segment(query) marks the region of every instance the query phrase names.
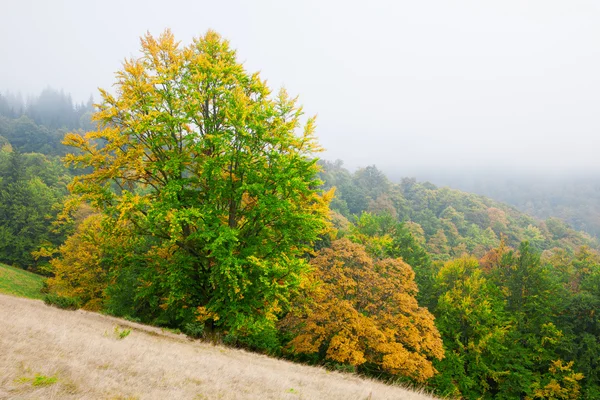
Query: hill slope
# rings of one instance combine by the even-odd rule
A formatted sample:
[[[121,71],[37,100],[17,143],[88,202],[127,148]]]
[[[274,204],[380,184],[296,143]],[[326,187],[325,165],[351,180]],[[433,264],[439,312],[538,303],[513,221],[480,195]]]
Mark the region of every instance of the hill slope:
[[[36,299],[41,299],[43,296],[40,290],[42,287],[43,277],[18,268],[12,267],[2,264],[0,264],[0,293],[8,294]]]
[[[355,376],[331,372],[241,351],[189,340],[183,336],[164,332],[159,329],[84,311],[66,311],[48,307],[39,301],[0,295],[0,399],[17,397],[21,399],[44,398],[76,399],[83,398],[106,399],[377,399],[431,399],[431,397]],[[119,340],[119,333],[131,329],[131,334]]]
[[[480,194],[514,206],[520,210],[541,219],[556,217],[565,221],[576,229],[585,231],[594,236],[600,237],[600,177],[592,172],[582,172],[578,174],[559,174],[555,176],[539,176],[531,174],[514,177],[510,177],[500,175],[492,179],[487,179],[483,176],[475,174],[468,179],[448,177],[443,184],[466,191]]]
[[[556,247],[573,251],[584,245],[598,249],[598,241],[583,232],[576,231],[559,219],[552,218],[542,221],[519,211],[515,208],[486,197],[445,187],[439,188],[429,182],[418,182],[414,179],[404,178],[397,184],[390,182],[385,175],[374,166],[364,168],[352,173],[342,167],[342,163],[321,161],[322,171],[321,176],[325,189],[336,187],[336,197],[331,204],[332,209],[350,219],[364,211],[375,213],[389,213],[407,225],[414,237],[423,243],[427,251],[436,258],[444,260],[461,256],[464,252],[480,257],[489,250],[498,246],[502,237],[511,247],[517,247],[521,241],[528,240],[538,251],[549,250]]]

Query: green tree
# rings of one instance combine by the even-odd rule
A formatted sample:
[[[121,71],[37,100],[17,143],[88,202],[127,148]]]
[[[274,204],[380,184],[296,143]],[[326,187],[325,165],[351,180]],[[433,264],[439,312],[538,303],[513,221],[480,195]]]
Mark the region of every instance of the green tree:
[[[195,319],[205,324],[208,331],[216,328],[227,333],[229,338],[245,340],[252,345],[261,346],[260,339],[274,330],[275,321],[308,267],[303,256],[326,227],[329,195],[321,195],[317,188],[321,183],[316,177],[318,167],[311,154],[319,150],[313,135],[314,119],[310,118],[301,126],[302,109],[282,90],[275,98],[259,75],[246,73],[227,41],[212,31],[183,48],[168,30],[158,38],[147,35],[142,38],[141,58],[125,61],[123,70],[117,73],[117,97],[101,90],[103,100],[95,117],[102,129],[84,135],[68,134],[63,142],[79,151],[66,157],[70,164],[91,169],[90,173],[75,178],[71,186],[72,193],[80,200],[87,201],[113,220],[113,225],[154,240],[148,255],[150,267],[138,289],[139,296],[161,294],[158,307],[175,315],[170,323],[181,324]]]
[[[434,364],[441,373],[431,382],[442,395],[449,396],[463,396],[467,398],[493,397],[496,393],[498,383],[505,375],[502,355],[507,345],[506,338],[511,326],[505,314],[502,295],[498,288],[484,277],[477,260],[465,257],[445,263],[436,276],[435,289],[440,294],[435,310],[436,324],[443,338],[447,356]]]
[[[420,304],[427,306],[431,304],[431,291],[433,283],[433,271],[430,258],[421,244],[417,241],[404,223],[399,222],[389,214],[375,215],[363,212],[357,220],[355,225],[351,227],[349,237],[353,241],[364,245],[370,255],[379,258],[400,258],[412,267],[416,275],[416,281],[419,288],[418,299]]]
[[[551,267],[541,263],[539,253],[532,248],[528,242],[522,242],[517,252],[509,251],[503,253],[489,271],[489,276],[503,291],[506,302],[506,310],[510,315],[514,328],[508,336],[512,344],[503,355],[508,373],[498,386],[503,399],[513,396],[532,396],[543,392],[542,388],[551,381],[546,382],[554,364],[564,362],[561,358],[561,349],[569,343],[558,323],[557,316],[563,313],[566,305],[568,293],[554,274]],[[563,371],[568,376],[574,372],[569,368],[557,372]]]
[[[560,326],[565,330],[565,336],[570,339],[569,344],[561,348],[564,359],[575,360],[577,370],[583,374],[582,386],[583,398],[591,399],[600,397],[600,312],[600,256],[587,247],[582,247],[574,256],[570,263],[572,275],[569,286],[574,292],[567,299],[564,313],[560,313]]]
[[[364,190],[367,195],[373,200],[383,194],[388,192],[390,184],[383,172],[379,171],[374,165],[372,165],[365,168],[361,168],[354,173],[353,179],[356,185]]]
[[[31,253],[36,250],[44,243],[58,244],[63,237],[52,230],[52,222],[58,211],[53,207],[63,199],[59,189],[47,186],[34,172],[28,177],[28,159],[31,155],[26,156],[16,152],[0,150],[0,166],[4,167],[0,172],[0,262],[14,264],[24,268],[36,266]]]

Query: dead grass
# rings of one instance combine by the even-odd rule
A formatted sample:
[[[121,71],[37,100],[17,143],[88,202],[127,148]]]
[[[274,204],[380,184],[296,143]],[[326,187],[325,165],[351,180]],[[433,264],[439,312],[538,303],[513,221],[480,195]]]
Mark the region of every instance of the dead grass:
[[[246,352],[189,340],[184,336],[166,332],[160,329],[84,311],[66,311],[46,306],[40,301],[0,295],[0,399],[258,399],[390,399],[425,400],[433,397],[350,375],[309,367]],[[114,334],[125,329],[132,329],[131,334],[121,339]]]

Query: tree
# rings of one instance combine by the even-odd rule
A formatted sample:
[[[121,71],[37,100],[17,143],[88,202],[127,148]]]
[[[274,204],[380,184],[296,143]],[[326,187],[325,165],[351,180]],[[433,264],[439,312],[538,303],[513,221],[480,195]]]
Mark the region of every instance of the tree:
[[[582,382],[583,398],[600,398],[600,316],[598,312],[600,308],[600,257],[591,248],[581,247],[570,262],[568,270],[572,273],[569,286],[574,292],[567,298],[565,310],[560,316],[561,324],[565,332],[565,336],[570,338],[570,345],[560,347],[564,358],[576,361],[577,370],[585,376]]]
[[[379,171],[374,165],[372,165],[365,168],[361,168],[354,173],[353,180],[355,181],[356,185],[363,189],[368,196],[372,199],[374,199],[388,192],[390,184],[383,172]]]
[[[476,398],[493,397],[497,388],[497,383],[502,380],[504,374],[502,360],[502,354],[506,347],[506,337],[511,327],[504,315],[502,293],[483,276],[476,259],[465,257],[445,263],[436,276],[436,290],[440,295],[435,308],[436,324],[443,338],[446,351],[446,358],[434,364],[441,372],[432,382],[443,396],[463,396],[467,398]]]
[[[508,373],[504,379],[499,382],[498,389],[505,396],[531,396],[549,392],[552,387],[558,388],[560,384],[578,386],[577,380],[583,379],[577,373],[571,370],[571,366],[555,369],[553,365],[562,365],[563,347],[568,346],[569,341],[558,323],[558,316],[564,313],[568,302],[568,290],[562,286],[555,272],[547,266],[541,264],[540,255],[528,242],[522,242],[517,252],[500,249],[494,252],[496,256],[486,257],[491,267],[487,273],[488,278],[497,285],[503,293],[506,303],[505,309],[511,317],[513,329],[508,334],[509,341],[513,343],[503,355]],[[572,353],[565,356],[572,358]],[[564,398],[559,396],[547,398]],[[550,375],[555,376],[548,381]]]
[[[9,148],[10,149],[12,150],[12,146],[11,146],[9,141],[4,137],[0,135],[0,151],[4,151],[8,152]]]
[[[447,236],[445,234],[443,229],[439,229],[430,239],[427,244],[430,251],[432,253],[439,256],[443,256],[448,254],[450,249],[449,249]]]
[[[558,295],[562,294],[557,285],[551,278],[549,269],[542,265],[540,259],[540,254],[532,248],[528,242],[522,242],[516,255],[512,250],[503,254],[497,265],[493,266],[491,271],[492,279],[505,290],[507,303],[507,310],[517,317],[519,322],[525,324],[532,324],[535,320],[541,326],[548,316],[554,315]]]
[[[318,167],[311,155],[319,149],[313,135],[315,119],[309,118],[301,130],[302,109],[283,90],[274,98],[258,74],[248,74],[236,60],[236,52],[216,33],[211,31],[183,48],[167,30],[157,38],[147,35],[141,39],[141,58],[125,61],[123,70],[117,73],[116,96],[101,90],[103,100],[95,117],[101,128],[85,135],[68,134],[63,142],[79,151],[66,157],[67,162],[92,171],[75,178],[70,188],[77,201],[87,201],[113,221],[114,227],[121,227],[152,241],[147,260],[155,276],[145,276],[138,289],[140,297],[151,288],[160,288],[160,309],[175,311],[171,325],[197,319],[209,329],[218,328],[237,338],[256,336],[273,329],[277,317],[307,269],[307,262],[302,257],[325,228],[330,194],[321,196],[317,177]]]
[[[415,279],[419,287],[418,300],[421,305],[430,306],[430,298],[433,281],[433,272],[430,258],[424,248],[412,234],[406,224],[399,222],[390,214],[375,215],[365,212],[357,218],[356,223],[349,231],[349,238],[354,242],[364,245],[368,253],[376,258],[400,258],[411,266],[416,275]]]
[[[61,257],[56,257],[51,260],[52,271],[54,276],[48,279],[47,284],[51,292],[63,297],[76,298],[82,307],[92,310],[100,310],[108,280],[108,269],[102,267],[103,249],[102,238],[100,234],[101,215],[95,214],[89,217],[79,225],[76,232],[68,238],[58,249]]]
[[[57,214],[54,205],[60,202],[62,195],[59,190],[44,183],[35,167],[27,164],[36,159],[36,155],[23,155],[15,151],[7,151],[0,149],[0,175],[0,262],[14,264],[25,268],[34,266],[34,260],[30,252],[37,250],[39,246],[47,242],[57,244],[62,240],[62,235],[52,229],[51,222]],[[53,173],[48,173],[49,178]]]
[[[322,249],[311,262],[315,270],[309,279],[314,288],[310,293],[308,304],[301,304],[284,319],[284,326],[296,335],[289,344],[293,352],[301,354],[318,354],[321,358],[340,363],[407,377],[421,382],[436,374],[430,360],[443,358],[442,342],[433,321],[433,317],[426,308],[419,307],[416,299],[417,289],[412,268],[400,259],[389,258],[374,260],[368,255],[362,245],[353,243],[346,239],[341,239],[332,243],[331,248]]]

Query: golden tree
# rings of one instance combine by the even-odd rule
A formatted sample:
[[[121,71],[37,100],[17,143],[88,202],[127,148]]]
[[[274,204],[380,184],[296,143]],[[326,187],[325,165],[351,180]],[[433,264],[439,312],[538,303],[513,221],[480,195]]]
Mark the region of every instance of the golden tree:
[[[96,311],[100,309],[104,292],[106,288],[108,270],[102,266],[101,260],[103,252],[104,239],[100,234],[102,216],[95,214],[85,219],[78,227],[76,232],[68,238],[58,249],[59,257],[53,258],[50,262],[54,276],[48,279],[47,283],[50,291],[60,296],[72,298],[77,298],[84,308]]]
[[[412,268],[400,259],[373,260],[362,245],[353,243],[347,239],[341,239],[332,243],[331,248],[322,249],[311,262],[314,270],[310,278],[310,300],[290,313],[283,322],[284,326],[294,332],[295,336],[290,345],[293,352],[306,354],[319,353],[326,359],[355,366],[367,365],[392,374],[405,376],[421,382],[436,374],[431,358],[442,359],[444,354],[440,336],[434,324],[434,318],[427,309],[419,306],[416,299],[417,289]]]

